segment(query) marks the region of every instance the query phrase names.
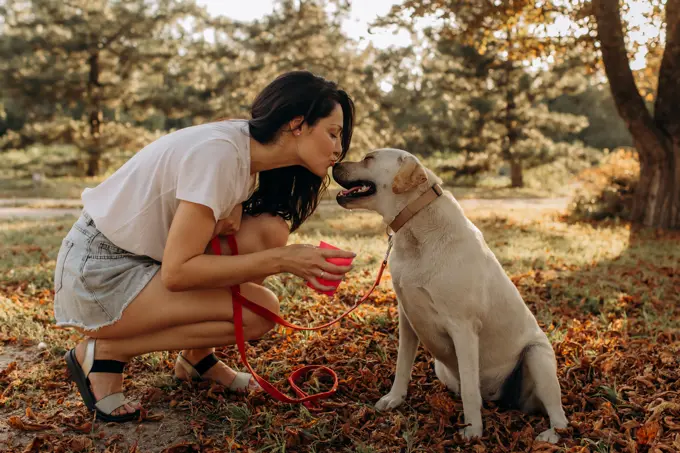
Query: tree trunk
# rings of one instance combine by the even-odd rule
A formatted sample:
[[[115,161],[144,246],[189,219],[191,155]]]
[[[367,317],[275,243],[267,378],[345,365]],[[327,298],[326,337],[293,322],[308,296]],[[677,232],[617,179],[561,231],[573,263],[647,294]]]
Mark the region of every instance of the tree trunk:
[[[521,132],[518,127],[518,123],[516,115],[516,104],[512,78],[515,67],[511,54],[510,53],[504,67],[505,71],[504,75],[505,93],[506,100],[504,124],[506,130],[505,145],[502,153],[504,160],[510,164],[511,180],[511,187],[516,188],[523,187],[523,172],[522,163],[520,157],[513,154],[514,149]],[[506,38],[510,49],[513,45],[513,40],[512,29],[508,27]]]
[[[680,117],[677,113],[677,106],[680,101],[680,28],[680,0],[666,0],[666,43],[659,75],[659,82],[653,118],[647,109],[637,87],[629,64],[620,13],[618,0],[594,0],[593,5],[605,69],[619,114],[625,122],[633,138],[640,160],[640,177],[636,190],[631,218],[632,222],[648,226],[670,229],[680,229]]]
[[[88,156],[87,170],[86,174],[90,177],[97,176],[100,171],[100,165],[101,155],[98,153],[89,153]]]
[[[509,87],[510,70],[508,70],[508,86],[506,89],[506,104],[505,119],[506,135],[502,154],[505,161],[510,164],[511,176],[511,187],[523,187],[523,169],[520,157],[514,154],[513,151],[518,140],[520,133],[517,127],[517,120],[515,116],[516,105],[513,90]]]
[[[631,221],[647,226],[651,226],[669,229],[680,229],[680,140],[673,144],[669,144],[660,151],[669,155],[667,160],[658,160],[648,159],[654,153],[650,151],[640,152],[640,177],[634,197]],[[647,145],[636,142],[636,147],[639,151]]]
[[[87,150],[88,157],[87,176],[91,177],[99,175],[100,165],[101,152],[99,148],[99,137],[101,118],[102,113],[99,111],[92,111],[89,118],[90,132],[93,144],[91,148]]]
[[[510,162],[511,178],[511,187],[516,188],[523,187],[523,172],[522,161],[514,159]]]
[[[87,150],[88,158],[87,176],[98,176],[100,169],[101,150],[99,148],[99,142],[100,126],[102,118],[99,97],[97,92],[100,85],[99,79],[99,53],[93,53],[88,60],[90,68],[88,82],[88,94],[92,105],[89,117],[90,132],[92,147]]]

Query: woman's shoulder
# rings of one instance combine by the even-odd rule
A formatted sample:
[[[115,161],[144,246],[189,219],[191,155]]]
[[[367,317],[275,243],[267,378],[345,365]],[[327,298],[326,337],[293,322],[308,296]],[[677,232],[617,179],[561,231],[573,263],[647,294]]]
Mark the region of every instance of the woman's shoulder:
[[[248,124],[248,120],[244,119],[232,118],[226,119],[221,119],[202,124],[204,126],[224,130],[233,130],[241,132],[243,129],[247,129]]]
[[[173,132],[167,135],[158,141],[159,146],[163,142],[171,148],[187,152],[191,150],[199,150],[212,147],[219,144],[230,145],[240,150],[248,149],[249,145],[249,141],[248,124],[247,120],[225,120],[201,124],[187,127]]]
[[[206,138],[223,136],[224,137],[237,137],[245,135],[249,135],[248,124],[248,120],[242,119],[227,119],[223,120],[218,120],[189,126],[169,132],[163,138],[172,138],[180,140],[189,137],[206,137]]]
[[[176,150],[183,160],[197,160],[206,159],[216,162],[239,162],[243,165],[249,158],[249,152],[250,142],[247,133],[247,120],[229,120],[203,124],[197,127],[185,143],[188,145]]]
[[[228,120],[224,120],[207,123],[201,126],[200,135],[207,140],[225,140],[230,142],[235,146],[239,148],[250,145],[249,144],[248,120],[243,120],[232,119]]]

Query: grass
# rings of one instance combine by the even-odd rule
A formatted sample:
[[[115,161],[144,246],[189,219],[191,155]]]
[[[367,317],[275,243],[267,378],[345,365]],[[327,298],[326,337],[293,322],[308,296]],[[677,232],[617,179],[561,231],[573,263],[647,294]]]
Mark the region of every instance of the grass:
[[[93,187],[103,180],[104,176],[89,177],[63,176],[67,174],[83,174],[82,158],[72,146],[40,146],[36,145],[25,150],[16,150],[4,153],[0,168],[0,199],[15,199],[15,206],[39,207],[21,199],[29,198],[78,199],[85,187]],[[571,183],[575,172],[567,162],[560,161],[525,170],[525,188],[511,188],[509,177],[490,172],[478,175],[471,181],[453,180],[442,172],[444,183],[458,199],[472,198],[497,199],[520,198],[524,199],[565,197],[573,195],[574,187]],[[101,164],[106,173],[110,174],[130,157],[129,153],[112,153],[106,155]],[[438,167],[445,164],[449,165],[459,160],[459,156],[446,154],[421,159],[430,168],[437,171]],[[340,187],[332,180],[329,190],[329,198],[334,197]],[[36,172],[43,175],[41,182],[34,183],[31,175]],[[352,160],[360,159],[361,155],[351,156]],[[74,167],[72,162],[78,162],[81,167]]]
[[[0,199],[32,198],[74,199],[79,197],[85,187],[93,187],[101,181],[105,175],[111,173],[131,157],[131,153],[114,150],[104,155],[100,163],[103,176],[89,178],[75,175],[85,175],[86,156],[78,151],[76,147],[69,145],[32,145],[25,149],[5,151],[1,153],[0,166]],[[32,177],[37,174],[42,176],[40,181],[34,182]]]
[[[0,199],[19,199],[15,205],[23,207],[27,204],[20,199],[29,198],[75,199],[79,198],[83,190],[87,187],[94,187],[103,179],[98,177],[92,178],[62,177],[57,178],[48,178],[39,183],[35,183],[29,178],[0,178]]]
[[[95,177],[91,178],[67,177],[46,178],[40,183],[35,183],[29,178],[16,178],[0,177],[0,199],[14,199],[13,206],[34,207],[41,207],[40,202],[28,201],[24,199],[59,199],[70,200],[79,199],[83,190],[88,187],[94,187],[102,181],[104,177]],[[458,187],[446,186],[459,199],[479,198],[484,199],[499,199],[518,198],[525,199],[563,197],[571,195],[571,187],[563,186],[555,190],[549,190],[534,187],[512,188],[505,181],[501,184],[486,184],[483,180],[477,187]],[[326,198],[332,199],[340,189],[336,183],[332,183]],[[56,207],[52,202],[49,206]]]
[[[309,412],[304,406],[280,404],[263,395],[235,396],[209,384],[179,384],[170,378],[176,352],[155,353],[136,358],[129,365],[126,391],[164,419],[120,426],[92,425],[72,386],[64,383],[63,352],[80,338],[71,331],[54,328],[52,305],[52,275],[58,246],[75,219],[66,217],[50,220],[13,220],[0,223],[0,354],[18,354],[24,359],[0,374],[0,419],[11,420],[0,424],[0,450],[4,436],[10,451],[49,445],[71,451],[165,451],[388,452],[397,451],[531,451],[534,435],[548,426],[544,417],[499,410],[487,402],[484,408],[485,438],[466,444],[456,434],[462,423],[462,403],[435,378],[430,354],[421,349],[417,357],[406,403],[394,412],[380,414],[371,407],[389,389],[393,377],[398,339],[395,299],[388,273],[376,293],[348,320],[320,333],[293,333],[280,328],[248,346],[250,364],[280,388],[287,388],[285,377],[300,364],[326,364],[340,376],[340,391],[324,403],[322,412]],[[679,416],[680,296],[680,235],[647,230],[633,232],[627,223],[589,224],[568,223],[559,213],[526,208],[477,210],[469,213],[555,346],[565,409],[571,423],[557,451],[654,451],[678,451],[672,420]],[[384,227],[376,214],[343,210],[328,202],[293,237],[291,241],[317,244],[320,239],[356,252],[355,267],[332,301],[311,291],[295,277],[284,275],[268,279],[265,283],[281,296],[283,317],[299,324],[317,324],[339,314],[370,286],[386,248]],[[226,362],[238,364],[235,348],[219,349]],[[327,389],[326,380],[311,378],[307,389]],[[30,424],[47,426],[30,432]]]

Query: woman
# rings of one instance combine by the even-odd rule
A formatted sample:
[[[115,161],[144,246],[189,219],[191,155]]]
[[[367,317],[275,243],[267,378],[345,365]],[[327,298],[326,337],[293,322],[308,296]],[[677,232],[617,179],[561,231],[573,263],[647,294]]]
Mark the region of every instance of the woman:
[[[87,407],[104,421],[124,421],[138,418],[140,405],[126,400],[122,393],[122,370],[131,357],[155,351],[180,350],[174,373],[180,379],[211,379],[236,392],[258,387],[249,374],[237,373],[215,357],[213,347],[235,344],[231,285],[241,284],[242,295],[278,314],[278,298],[261,284],[266,277],[283,272],[295,274],[321,290],[329,290],[315,279],[341,279],[351,267],[329,264],[326,257],[352,257],[352,252],[322,249],[308,245],[286,245],[289,233],[295,231],[314,211],[325,188],[328,168],[346,155],[352,138],[354,107],[351,98],[334,83],[302,70],[280,75],[257,96],[251,108],[251,119],[220,121],[187,128],[168,134],[145,147],[99,186],[83,191],[83,212],[62,243],[55,269],[55,317],[58,325],[74,327],[87,337],[65,356],[69,370]],[[240,256],[215,256],[205,252],[212,237],[234,233],[239,247]],[[257,339],[273,328],[274,324],[245,310],[243,320],[246,339]]]

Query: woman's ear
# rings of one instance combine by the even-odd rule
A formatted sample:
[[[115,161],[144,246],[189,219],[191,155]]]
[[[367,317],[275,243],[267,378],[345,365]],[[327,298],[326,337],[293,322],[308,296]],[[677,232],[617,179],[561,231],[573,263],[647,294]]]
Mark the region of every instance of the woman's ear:
[[[304,117],[302,116],[298,116],[289,121],[289,126],[290,130],[294,135],[298,136],[301,134],[302,130],[302,126],[304,122]]]

